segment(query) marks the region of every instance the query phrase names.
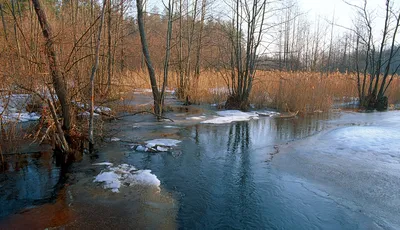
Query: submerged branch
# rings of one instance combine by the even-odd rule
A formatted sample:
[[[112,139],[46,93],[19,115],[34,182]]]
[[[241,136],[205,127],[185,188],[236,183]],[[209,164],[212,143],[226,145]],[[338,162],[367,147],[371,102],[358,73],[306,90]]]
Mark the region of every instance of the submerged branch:
[[[138,111],[140,112],[131,113],[127,114],[112,118],[113,119],[120,119],[124,117],[133,116],[145,113],[147,113],[151,114],[155,116],[159,119],[163,119],[168,120],[172,122],[173,122],[175,121],[171,119],[155,113],[150,111]]]

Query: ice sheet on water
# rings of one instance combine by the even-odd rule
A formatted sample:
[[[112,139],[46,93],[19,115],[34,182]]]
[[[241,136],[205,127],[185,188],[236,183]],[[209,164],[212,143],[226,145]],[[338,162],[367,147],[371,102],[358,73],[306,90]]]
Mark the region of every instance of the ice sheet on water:
[[[106,162],[102,162],[98,163],[95,163],[91,165],[100,166],[112,166],[113,164],[114,163]]]
[[[203,120],[207,118],[204,116],[194,116],[192,117],[188,117],[185,119],[190,120]]]
[[[238,121],[248,121],[252,119],[257,119],[259,115],[253,112],[244,112],[237,110],[225,110],[223,111],[218,111],[217,114],[221,117],[218,117],[211,119],[203,121],[200,123],[211,124],[223,124],[230,123]]]
[[[101,183],[103,184],[103,188],[107,189],[111,189],[112,192],[119,192],[120,186],[128,186],[139,185],[155,187],[159,189],[160,181],[157,176],[151,173],[151,170],[137,170],[134,166],[126,164],[122,164],[115,167],[109,166],[104,170],[96,176],[93,182]]]
[[[170,139],[153,139],[155,140],[151,140],[144,142],[146,143],[146,147],[151,148],[158,146],[165,147],[172,147],[176,146],[181,142],[180,140]]]
[[[163,127],[166,128],[171,129],[180,128],[177,126],[171,126],[167,125]]]
[[[260,116],[269,117],[277,116],[281,114],[279,113],[274,111],[270,111],[266,110],[267,111],[259,111],[255,112]]]
[[[31,99],[31,95],[27,94],[12,94],[10,95],[6,95],[2,97],[4,98],[0,98],[0,113],[2,113],[2,122],[22,122],[35,121],[40,119],[40,115],[37,113],[30,113],[26,111],[26,107],[27,103],[29,103]]]
[[[7,113],[3,115],[3,122],[22,122],[35,121],[40,119],[40,115],[36,113],[21,112],[21,113]]]
[[[385,163],[394,163],[398,168],[400,160],[400,132],[395,128],[389,127],[367,126],[355,126],[351,127],[345,127],[334,130],[328,133],[319,139],[321,143],[314,146],[314,149],[320,152],[331,154],[337,156],[346,156],[346,158],[362,162],[374,162],[374,164],[378,164],[378,162]]]

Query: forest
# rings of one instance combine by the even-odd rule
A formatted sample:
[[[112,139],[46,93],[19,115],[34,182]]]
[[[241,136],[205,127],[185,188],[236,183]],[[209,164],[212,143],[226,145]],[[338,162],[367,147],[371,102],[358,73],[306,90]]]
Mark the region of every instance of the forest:
[[[319,18],[312,23],[295,0],[273,2],[257,0],[249,2],[233,1],[224,5],[219,12],[214,9],[221,5],[219,1],[195,0],[171,0],[154,5],[149,10],[145,1],[106,0],[102,2],[75,0],[66,1],[32,0],[1,0],[0,7],[2,29],[0,33],[1,86],[2,106],[1,113],[2,133],[6,133],[8,98],[17,93],[31,95],[33,99],[26,106],[28,112],[37,112],[53,121],[41,125],[35,137],[51,132],[58,134],[58,140],[65,150],[73,135],[89,138],[89,142],[93,143],[93,116],[96,104],[105,104],[117,100],[123,100],[125,95],[135,89],[152,89],[154,105],[146,109],[160,119],[163,115],[165,92],[168,88],[186,104],[216,103],[222,108],[248,110],[252,108],[275,108],[279,110],[305,113],[327,110],[338,100],[357,100],[361,109],[372,110],[385,110],[400,102],[398,74],[400,70],[400,45],[397,37],[400,18],[400,11],[392,1],[387,0],[380,14],[369,9],[367,0],[360,5],[347,4],[352,7],[355,14],[352,25],[340,25],[335,22],[335,14],[330,18]],[[77,120],[77,114],[88,112],[89,124]],[[378,15],[384,17],[377,21]]]

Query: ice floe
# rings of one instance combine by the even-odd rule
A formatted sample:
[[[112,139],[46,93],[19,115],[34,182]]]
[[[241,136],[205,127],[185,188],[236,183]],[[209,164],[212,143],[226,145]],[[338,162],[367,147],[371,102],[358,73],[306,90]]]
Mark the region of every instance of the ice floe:
[[[149,150],[150,149],[145,146],[141,145],[132,145],[131,148],[138,152],[148,152]]]
[[[271,117],[280,115],[280,113],[273,111],[257,111],[256,114],[257,114],[261,117]]]
[[[112,166],[113,164],[114,163],[106,162],[102,162],[98,163],[95,163],[91,165],[100,166]]]
[[[120,140],[120,138],[114,137],[110,138],[110,141],[113,142],[119,142]]]
[[[146,147],[151,148],[159,146],[164,147],[172,147],[176,146],[181,142],[180,140],[170,139],[153,139],[155,140],[151,140],[144,142],[146,143]]]
[[[104,189],[111,189],[112,192],[119,192],[119,190],[122,186],[126,186],[141,185],[155,187],[159,189],[160,181],[157,176],[151,173],[151,170],[137,170],[134,166],[126,164],[122,164],[115,167],[108,165],[106,169],[102,170],[95,178],[93,182],[102,183]]]
[[[102,106],[94,106],[94,112],[99,113],[106,113],[111,112],[111,108]],[[72,103],[74,104],[78,107],[82,109],[89,109],[89,105],[81,102],[77,102],[73,101]]]
[[[220,116],[215,118],[203,121],[200,123],[211,124],[223,124],[235,122],[240,121],[248,121],[254,119],[258,119],[259,114],[252,112],[244,112],[237,110],[226,110],[222,111],[219,111],[216,113]]]
[[[180,140],[170,139],[153,139],[155,140],[150,140],[145,142],[145,145],[137,144],[135,144],[131,145],[131,149],[132,149],[138,152],[148,152],[152,153],[163,152],[167,152],[171,151],[171,149],[181,142]]]

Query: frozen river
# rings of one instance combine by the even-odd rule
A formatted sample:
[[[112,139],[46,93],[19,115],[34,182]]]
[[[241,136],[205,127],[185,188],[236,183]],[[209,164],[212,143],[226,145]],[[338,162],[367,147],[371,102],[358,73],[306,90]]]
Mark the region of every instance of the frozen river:
[[[185,119],[193,114],[181,114],[169,114],[176,120],[173,124],[149,122],[149,116],[131,117],[112,124],[110,129],[121,141],[108,143],[101,148],[97,158],[86,157],[82,162],[74,164],[69,181],[65,209],[74,213],[72,220],[62,224],[68,228],[117,228],[210,229],[400,229],[400,112],[323,114],[289,119],[261,118],[223,124],[202,123],[194,118],[189,122]],[[105,171],[106,166],[92,165],[99,162],[110,162],[115,165],[128,164],[133,166],[146,176],[157,182],[152,186],[137,180],[139,173],[134,177],[125,176],[131,172],[123,173],[123,179],[131,178],[130,185],[123,180],[117,193],[103,188],[102,184],[93,182],[96,176]],[[166,138],[180,140],[166,152],[152,153],[131,150],[128,143],[140,143],[159,138]],[[18,220],[11,218],[6,218],[3,223],[12,224]],[[202,120],[210,114],[200,114]],[[8,202],[3,196],[2,201]]]

